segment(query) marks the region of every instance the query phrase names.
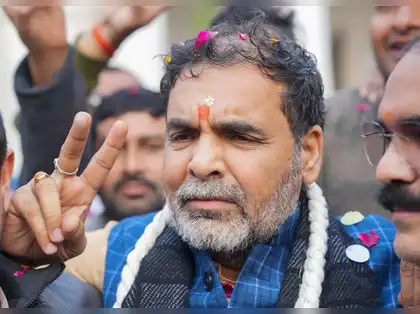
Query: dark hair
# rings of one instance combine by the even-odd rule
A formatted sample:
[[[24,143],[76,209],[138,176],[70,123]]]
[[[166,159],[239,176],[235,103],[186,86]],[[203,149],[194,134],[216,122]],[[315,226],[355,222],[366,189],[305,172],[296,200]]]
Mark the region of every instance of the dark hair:
[[[159,93],[153,92],[143,88],[135,88],[133,89],[124,89],[119,91],[108,97],[104,97],[101,104],[95,110],[92,121],[92,138],[96,140],[96,128],[98,124],[111,117],[117,117],[129,112],[145,111],[149,113],[154,117],[160,117],[166,115],[166,107],[162,97]]]
[[[325,112],[323,95],[324,90],[321,76],[317,68],[317,63],[315,57],[298,44],[283,35],[279,29],[271,25],[266,19],[264,14],[261,14],[251,20],[238,25],[220,24],[212,28],[211,31],[218,32],[214,39],[209,42],[198,55],[194,50],[194,40],[189,40],[183,43],[173,45],[170,52],[171,62],[166,64],[166,72],[161,82],[161,91],[167,105],[171,91],[181,74],[189,67],[189,73],[192,78],[196,77],[200,74],[194,72],[194,65],[205,63],[214,66],[226,67],[241,63],[249,63],[259,68],[262,73],[275,81],[283,83],[287,86],[287,90],[281,97],[283,105],[282,109],[288,120],[292,131],[296,139],[300,139],[311,127],[318,125],[323,129]],[[249,36],[246,41],[239,39],[238,32],[245,33]]]
[[[6,133],[3,121],[1,114],[0,115],[0,170],[6,158],[7,150],[7,142]]]
[[[247,21],[251,20],[262,13],[264,13],[268,22],[281,29],[283,33],[291,39],[296,40],[294,32],[295,25],[294,20],[295,16],[293,11],[289,12],[285,12],[284,8],[280,7],[263,7],[241,6],[232,6],[223,8],[211,22],[211,28],[219,24],[226,23],[232,25],[239,25],[243,23],[243,21]]]

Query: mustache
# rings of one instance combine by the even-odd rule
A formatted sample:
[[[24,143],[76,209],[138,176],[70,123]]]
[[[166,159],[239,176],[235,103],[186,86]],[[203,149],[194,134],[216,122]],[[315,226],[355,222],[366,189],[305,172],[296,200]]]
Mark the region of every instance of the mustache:
[[[392,28],[391,31],[391,32],[386,40],[386,43],[389,44],[391,43],[400,37],[410,37],[415,38],[419,36],[420,34],[420,30],[416,28],[400,29],[396,28]]]
[[[237,205],[241,208],[245,208],[247,203],[245,194],[240,187],[235,185],[229,186],[217,181],[203,181],[196,179],[191,179],[184,184],[175,192],[175,196],[180,206],[184,205],[189,201],[194,199],[217,200],[222,200],[228,202],[233,203]]]
[[[390,183],[390,184],[383,186],[379,192],[377,198],[378,201],[383,207],[392,212],[399,208],[406,210],[416,211],[420,211],[420,195],[414,195],[408,190],[408,186],[404,183]]]
[[[132,182],[147,186],[148,187],[154,191],[157,191],[157,188],[155,184],[151,181],[145,178],[145,177],[133,175],[125,175],[114,184],[113,188],[114,192],[118,192],[126,183]]]

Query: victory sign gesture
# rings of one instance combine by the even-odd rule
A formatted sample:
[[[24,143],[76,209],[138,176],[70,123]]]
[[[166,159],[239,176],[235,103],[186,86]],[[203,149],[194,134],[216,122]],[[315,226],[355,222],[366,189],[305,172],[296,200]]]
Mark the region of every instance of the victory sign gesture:
[[[65,261],[79,255],[84,251],[86,244],[84,225],[91,204],[98,190],[115,162],[120,150],[123,146],[128,132],[127,126],[123,121],[116,122],[100,150],[94,155],[85,171],[78,177],[77,172],[88,137],[91,124],[91,116],[86,113],[78,113],[75,118],[73,124],[60,152],[59,156],[54,162],[56,170],[50,175],[42,172],[37,173],[31,182],[17,190],[12,198],[11,207],[7,210],[1,242],[4,253],[17,257],[23,263],[31,265],[41,265],[59,261]]]

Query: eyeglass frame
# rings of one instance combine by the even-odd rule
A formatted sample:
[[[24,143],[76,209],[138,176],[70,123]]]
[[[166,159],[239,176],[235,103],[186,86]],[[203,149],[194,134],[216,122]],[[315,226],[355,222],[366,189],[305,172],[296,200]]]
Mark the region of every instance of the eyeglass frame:
[[[362,133],[360,137],[364,139],[364,152],[369,164],[372,166],[376,166],[375,165],[371,160],[368,153],[367,145],[367,140],[366,140],[369,136],[376,135],[382,136],[384,138],[384,142],[382,156],[384,155],[389,145],[394,137],[395,136],[405,141],[413,142],[412,141],[414,140],[409,137],[403,135],[397,132],[392,131],[394,132],[387,131],[383,125],[376,121],[366,121],[368,122],[364,122],[362,126],[362,130],[363,130],[365,125],[373,125],[378,127],[381,132],[374,132],[366,134],[367,133]],[[389,143],[387,144],[385,139],[389,139]]]

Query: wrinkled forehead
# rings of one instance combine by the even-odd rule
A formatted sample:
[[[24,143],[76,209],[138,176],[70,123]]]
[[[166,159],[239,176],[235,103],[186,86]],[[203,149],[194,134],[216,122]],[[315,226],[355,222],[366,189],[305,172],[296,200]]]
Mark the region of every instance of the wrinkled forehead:
[[[380,105],[378,114],[379,119],[387,123],[391,122],[395,122],[410,118],[414,116],[420,116],[420,52],[410,52],[399,62],[390,76],[387,82],[383,98]]]
[[[197,106],[204,104],[210,99],[212,103],[210,116],[217,118],[231,116],[235,116],[256,121],[263,124],[269,123],[280,116],[284,116],[282,110],[282,96],[287,88],[282,84],[274,81],[263,75],[259,69],[249,64],[240,64],[227,67],[221,66],[199,65],[193,68],[194,73],[199,76],[192,78],[189,70],[185,70],[179,78],[171,92],[168,104],[167,119],[178,118],[193,120],[197,118]]]

